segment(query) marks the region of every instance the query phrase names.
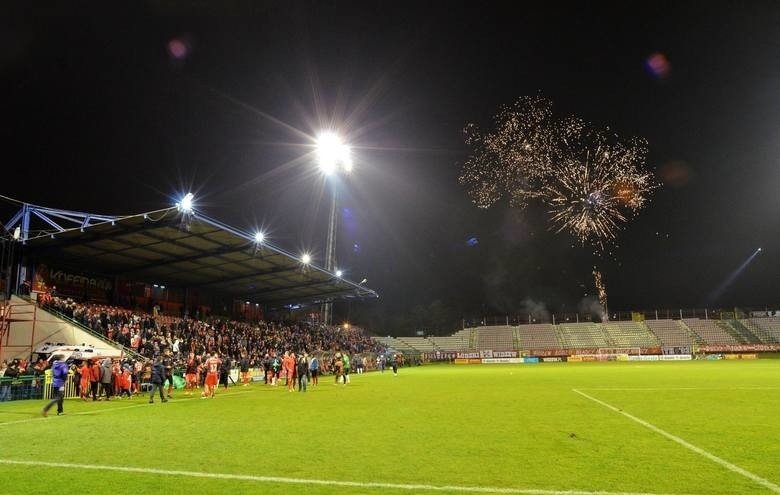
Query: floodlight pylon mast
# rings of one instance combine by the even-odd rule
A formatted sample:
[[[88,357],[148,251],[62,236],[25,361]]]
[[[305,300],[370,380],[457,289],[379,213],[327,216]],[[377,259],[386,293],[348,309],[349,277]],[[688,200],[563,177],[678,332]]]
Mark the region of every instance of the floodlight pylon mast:
[[[337,201],[337,192],[335,186],[331,188],[331,203],[329,220],[326,245],[325,269],[330,272],[334,272],[336,265],[336,245],[337,213],[336,209]],[[323,324],[332,325],[332,315],[333,303],[327,300],[322,306]]]

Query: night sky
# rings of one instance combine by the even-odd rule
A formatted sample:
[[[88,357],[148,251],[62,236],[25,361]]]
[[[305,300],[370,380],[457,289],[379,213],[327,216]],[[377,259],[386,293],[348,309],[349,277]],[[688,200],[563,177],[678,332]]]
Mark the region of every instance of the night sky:
[[[576,311],[594,292],[591,270],[595,263],[604,274],[611,310],[743,305],[780,308],[780,157],[780,2],[745,2],[559,3],[544,6],[479,2],[210,2],[132,2],[120,8],[100,3],[31,8],[28,2],[2,5],[0,49],[4,155],[0,194],[52,207],[112,214],[129,214],[166,207],[190,189],[203,212],[241,228],[262,227],[277,245],[293,251],[312,250],[316,263],[323,264],[329,193],[313,159],[313,139],[322,128],[339,129],[354,149],[355,172],[337,183],[341,219],[337,260],[352,280],[368,279],[367,285],[381,293],[381,300],[339,310],[384,330],[401,316],[438,304],[450,319],[521,312],[538,303],[557,312]],[[550,97],[559,116],[574,114],[626,136],[643,136],[649,141],[649,165],[663,183],[646,209],[620,234],[618,246],[600,258],[568,235],[549,232],[544,209],[511,210],[506,203],[479,211],[456,179],[469,152],[461,131],[469,121],[488,127],[499,106],[526,94]],[[715,289],[759,246],[764,251],[718,296]],[[654,53],[669,62],[654,73],[646,62]]]

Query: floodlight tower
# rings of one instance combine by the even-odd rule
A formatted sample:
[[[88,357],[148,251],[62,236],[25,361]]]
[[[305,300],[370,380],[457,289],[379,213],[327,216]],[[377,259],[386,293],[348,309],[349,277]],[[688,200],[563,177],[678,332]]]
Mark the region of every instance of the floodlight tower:
[[[339,172],[346,174],[351,173],[353,166],[350,147],[342,142],[341,138],[333,132],[324,132],[318,136],[316,144],[317,162],[320,169],[327,179]],[[325,262],[325,269],[334,273],[336,266],[335,254],[336,250],[337,210],[337,192],[336,185],[331,183],[331,203],[326,245]],[[329,326],[332,322],[332,302],[327,302],[322,305],[323,322]]]

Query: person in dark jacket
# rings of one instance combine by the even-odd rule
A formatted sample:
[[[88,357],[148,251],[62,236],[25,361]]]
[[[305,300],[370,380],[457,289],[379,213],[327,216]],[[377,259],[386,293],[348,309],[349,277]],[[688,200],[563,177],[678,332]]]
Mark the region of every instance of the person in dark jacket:
[[[219,380],[221,384],[223,384],[225,389],[228,389],[230,376],[229,376],[232,365],[231,361],[226,354],[224,361],[223,359],[220,368],[220,373]]]
[[[166,374],[165,368],[160,357],[156,358],[151,371],[151,380],[152,386],[149,403],[154,403],[154,395],[156,390],[159,390],[160,399],[164,403],[168,401],[164,396],[163,388],[163,384]]]
[[[166,384],[168,385],[167,392],[167,397],[172,399],[172,392],[174,388],[173,371],[173,366],[174,362],[173,357],[169,349],[165,351],[162,363],[165,369],[165,376],[163,382],[163,388]]]
[[[104,393],[107,401],[109,400],[113,394],[112,377],[112,363],[110,358],[106,358],[101,362],[100,375],[101,389],[101,393]]]
[[[304,354],[299,357],[297,364],[298,390],[300,392],[306,392],[308,380],[309,366],[308,354],[304,352]]]
[[[68,374],[68,367],[64,355],[57,354],[52,357],[54,362],[52,366],[53,384],[52,388],[53,394],[52,400],[45,405],[42,411],[42,415],[47,418],[48,412],[55,403],[57,404],[57,414],[58,416],[63,414],[63,401],[65,393],[65,385]]]

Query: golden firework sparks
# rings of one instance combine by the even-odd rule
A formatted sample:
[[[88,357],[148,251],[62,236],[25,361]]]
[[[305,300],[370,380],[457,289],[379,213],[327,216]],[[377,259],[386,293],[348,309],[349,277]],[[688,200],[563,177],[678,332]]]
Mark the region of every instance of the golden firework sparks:
[[[551,228],[557,232],[567,231],[583,244],[590,243],[599,251],[616,240],[618,231],[646,205],[649,195],[658,185],[652,174],[644,169],[647,155],[647,142],[640,138],[622,139],[608,129],[600,129],[576,117],[555,120],[552,115],[552,101],[539,96],[521,98],[511,106],[502,107],[494,119],[494,130],[485,133],[472,123],[465,128],[466,141],[474,150],[463,166],[460,182],[469,186],[469,194],[477,207],[486,208],[507,197],[512,206],[523,208],[533,199],[549,208]]]

